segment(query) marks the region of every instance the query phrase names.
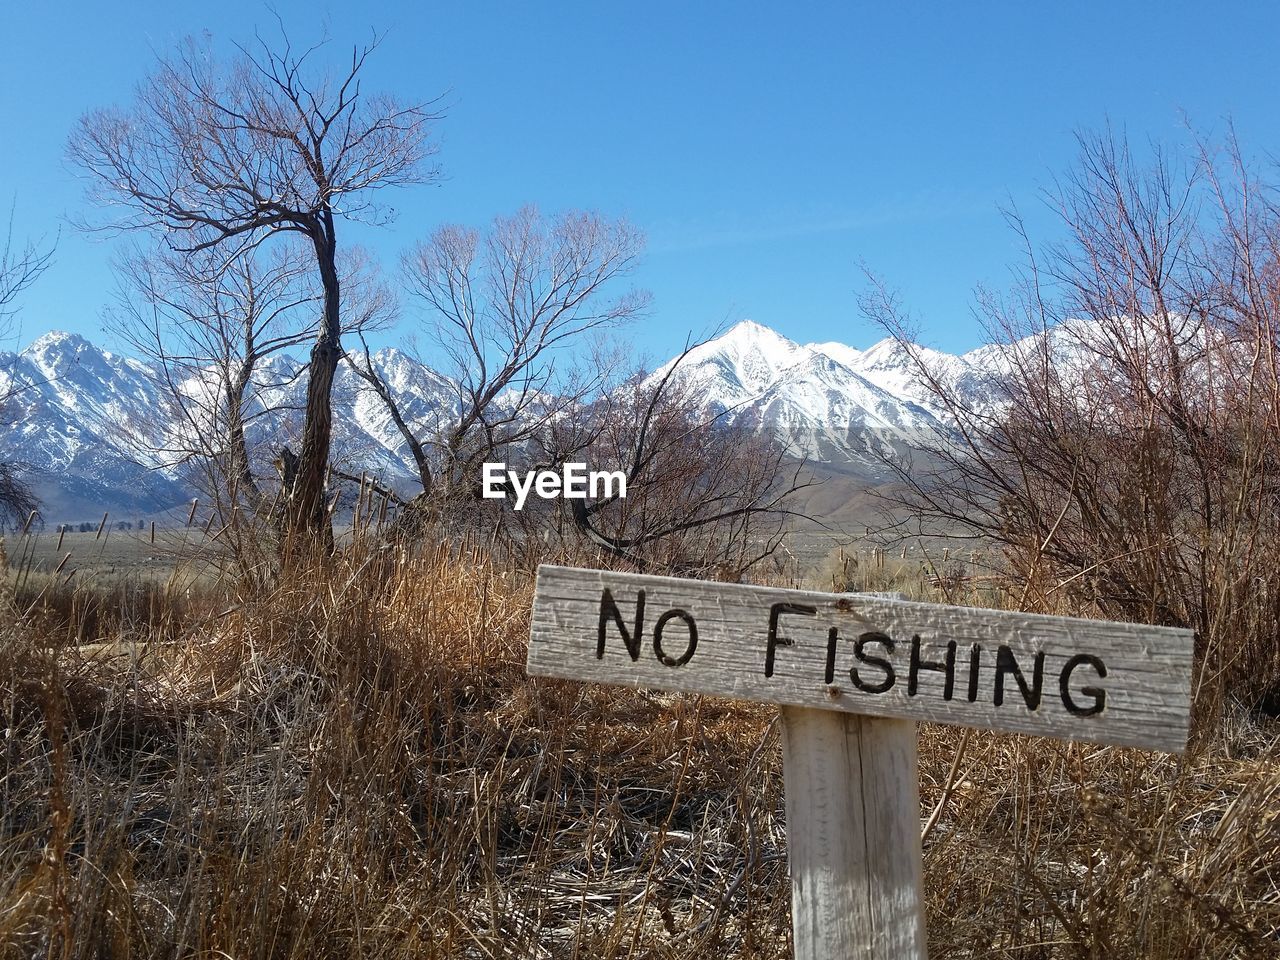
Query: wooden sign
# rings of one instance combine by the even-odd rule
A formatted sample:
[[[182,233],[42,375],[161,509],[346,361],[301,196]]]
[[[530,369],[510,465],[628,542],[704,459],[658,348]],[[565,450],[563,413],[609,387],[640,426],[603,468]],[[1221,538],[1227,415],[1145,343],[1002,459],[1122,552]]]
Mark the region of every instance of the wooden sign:
[[[1185,746],[1189,724],[1192,635],[1190,630],[911,602],[864,595],[840,595],[546,566],[538,572],[528,660],[528,673],[842,711],[1181,752]]]
[[[780,704],[796,960],[922,960],[926,957],[915,721],[922,720],[1182,752],[1189,726],[1192,631],[911,602],[898,595],[834,594],[746,586],[543,565],[538,570],[527,669],[530,674],[718,695]]]

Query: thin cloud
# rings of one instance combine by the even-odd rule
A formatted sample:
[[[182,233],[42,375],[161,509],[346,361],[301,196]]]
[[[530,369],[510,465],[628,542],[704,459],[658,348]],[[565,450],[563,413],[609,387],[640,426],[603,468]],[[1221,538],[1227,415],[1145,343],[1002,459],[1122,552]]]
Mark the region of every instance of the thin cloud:
[[[649,228],[650,253],[676,253],[760,243],[932,221],[947,218],[995,212],[997,206],[990,196],[973,191],[922,191],[916,194],[879,201],[860,211],[834,216],[829,212],[782,210],[766,212],[761,216],[749,216],[740,213],[710,219],[658,221]]]

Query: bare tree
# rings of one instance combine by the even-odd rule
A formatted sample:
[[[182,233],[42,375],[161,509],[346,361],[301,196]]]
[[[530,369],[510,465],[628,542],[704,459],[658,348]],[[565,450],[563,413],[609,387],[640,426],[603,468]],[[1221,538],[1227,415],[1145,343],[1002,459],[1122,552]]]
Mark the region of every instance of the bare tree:
[[[1028,240],[1025,279],[1012,296],[983,298],[1003,373],[991,383],[998,402],[976,406],[918,355],[918,369],[960,426],[961,443],[936,450],[943,467],[929,477],[902,471],[907,503],[941,532],[963,530],[1001,546],[1023,605],[1194,627],[1199,635],[1201,709],[1212,709],[1228,686],[1256,701],[1280,702],[1280,429],[1280,207],[1231,142],[1222,157],[1201,144],[1198,162],[1181,164],[1158,152],[1148,166],[1138,163],[1125,142],[1107,135],[1082,138],[1078,166],[1053,195],[1070,239],[1039,256]],[[876,295],[868,309],[912,349],[891,301]]]
[[[588,400],[562,407],[558,416],[546,420],[518,447],[503,452],[511,469],[559,471],[572,462],[610,473],[613,478],[584,498],[526,499],[522,510],[515,512],[503,501],[468,501],[465,516],[472,530],[501,541],[529,566],[551,558],[590,558],[593,563],[611,561],[631,568],[736,580],[773,555],[782,542],[793,516],[793,495],[811,484],[803,463],[788,459],[785,448],[745,419],[730,422],[731,411],[708,412],[696,382],[682,376],[684,359],[700,344],[694,343],[656,374],[639,371]]]
[[[215,250],[186,253],[135,250],[116,265],[121,282],[115,305],[106,312],[107,327],[150,363],[169,414],[137,428],[134,441],[151,447],[171,467],[186,467],[226,523],[241,505],[259,514],[270,507],[247,437],[255,421],[282,415],[277,399],[298,374],[264,367],[265,360],[312,340],[319,322],[321,293],[315,284],[306,253],[295,245],[279,244],[271,250],[249,249],[225,263]]]
[[[343,353],[337,222],[340,218],[385,222],[393,213],[374,200],[379,188],[427,181],[437,174],[423,163],[433,151],[428,129],[437,116],[428,107],[362,91],[361,73],[379,41],[354,49],[348,67],[334,75],[311,69],[317,46],[297,53],[285,35],[277,48],[260,41],[254,53],[241,48],[237,59],[222,67],[207,47],[189,40],[174,57],[162,59],[128,111],[100,109],[82,117],[69,142],[70,157],[95,181],[97,197],[116,211],[111,227],[156,230],[176,252],[219,250],[226,264],[277,232],[300,234],[311,247],[323,297],[322,317],[310,355],[303,435],[295,474],[288,479],[290,541],[300,534],[331,536],[323,502],[332,431],[330,399],[335,372]]]
[[[46,247],[31,241],[15,247],[13,232],[13,211],[11,207],[4,243],[0,251],[0,338],[11,336],[18,297],[40,277],[52,262],[56,244]],[[7,523],[20,524],[39,509],[39,500],[22,476],[21,465],[6,459],[0,462],[0,525]],[[4,389],[0,393],[0,416],[4,416],[4,408],[9,406],[23,387],[8,376]]]
[[[794,495],[811,485],[803,463],[789,460],[784,447],[749,421],[728,422],[730,410],[711,415],[703,407],[696,384],[681,377],[683,360],[700,344],[692,343],[659,373],[636,377],[598,400],[575,418],[566,417],[549,424],[542,441],[543,460],[557,464],[576,459],[620,466],[627,485],[595,499],[565,501],[576,534],[595,547],[638,568],[736,580],[776,551],[786,534],[789,519],[799,516],[792,508]]]
[[[403,260],[409,289],[427,308],[424,324],[455,390],[455,402],[425,424],[405,412],[374,362],[367,339],[361,334],[363,351],[351,357],[353,367],[381,399],[414,460],[422,490],[418,505],[442,502],[476,484],[479,463],[524,444],[546,425],[602,388],[611,368],[597,353],[588,364],[571,364],[567,347],[584,348],[591,332],[615,327],[642,314],[649,295],[633,290],[612,290],[631,270],[642,247],[642,237],[625,222],[609,221],[593,213],[573,212],[549,219],[528,206],[510,217],[497,218],[486,233],[458,226],[442,227]]]
[[[483,232],[456,226],[442,227],[403,260],[409,289],[426,308],[424,324],[452,389],[451,401],[423,416],[405,409],[362,336],[363,351],[349,357],[358,374],[382,400],[417,469],[422,492],[407,506],[406,525],[450,517],[455,507],[471,524],[511,533],[513,542],[531,549],[554,531],[558,543],[599,549],[632,566],[738,575],[777,547],[788,511],[788,496],[805,484],[785,466],[785,452],[745,424],[734,426],[701,410],[696,390],[676,376],[687,351],[658,376],[621,378],[625,357],[598,335],[643,314],[649,295],[621,286],[641,251],[642,238],[627,224],[580,211],[549,218],[528,206]],[[589,504],[575,499],[562,508],[528,503],[519,514],[479,500],[481,462],[499,460],[519,469],[555,470],[575,460],[621,471],[627,480],[627,496],[605,495]]]
[[[16,300],[51,264],[56,244],[51,244],[46,248],[30,240],[20,246],[15,246],[13,232],[13,208],[11,207],[4,243],[0,251],[0,337],[9,336],[12,320],[16,312]]]

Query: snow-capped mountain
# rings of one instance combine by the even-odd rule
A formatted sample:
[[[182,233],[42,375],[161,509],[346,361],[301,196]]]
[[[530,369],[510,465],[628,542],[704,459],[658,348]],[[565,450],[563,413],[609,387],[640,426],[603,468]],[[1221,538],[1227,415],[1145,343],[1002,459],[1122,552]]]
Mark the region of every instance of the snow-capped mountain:
[[[696,346],[681,358],[674,358],[657,369],[651,379],[655,380],[665,375],[674,364],[679,364],[680,378],[708,388],[708,405],[718,412],[753,403],[778,382],[783,373],[809,356],[809,351],[767,327],[745,319],[720,336]]]
[[[41,499],[46,521],[87,519],[108,511],[122,519],[170,509],[193,496],[183,455],[190,449],[155,366],[103,350],[77,335],[51,331],[18,353],[0,353],[0,458],[21,463]],[[411,459],[400,435],[376,395],[344,364],[334,382],[334,460],[342,469],[375,473],[392,483],[409,479]],[[272,451],[293,438],[303,405],[305,383],[300,362],[284,355],[266,359],[255,375],[257,401],[248,414],[251,437]],[[412,424],[426,428],[456,403],[453,386],[446,378],[394,348],[373,354],[373,363],[401,400],[403,414]],[[214,384],[194,374],[179,384],[184,393],[197,399],[208,395]]]
[[[950,387],[958,389],[967,404],[979,407],[995,401],[991,368],[984,363],[996,359],[975,353],[957,356],[915,345],[908,349],[888,338],[863,351],[835,341],[800,345],[753,321],[743,321],[721,336],[693,349],[679,363],[674,378],[694,388],[707,409],[729,420],[745,419],[771,431],[795,454],[820,462],[851,463],[871,468],[882,465],[884,456],[897,456],[947,437],[953,428],[952,418],[941,408],[920,370],[921,363]],[[654,379],[667,373],[674,360],[655,371]]]
[[[46,520],[85,519],[110,509],[117,516],[140,515],[174,507],[192,496],[180,463],[182,443],[174,441],[173,421],[156,367],[103,350],[78,335],[53,332],[39,338],[19,353],[0,353],[0,441],[0,457],[25,464],[45,506]],[[902,346],[888,339],[862,351],[838,342],[799,344],[756,322],[744,321],[681,358],[674,379],[694,386],[706,412],[771,431],[796,457],[875,470],[885,455],[896,456],[946,437],[953,426],[919,374],[919,366]],[[378,397],[344,364],[334,388],[335,460],[349,472],[371,471],[392,484],[413,477],[408,450]],[[278,355],[263,364],[256,376],[257,406],[252,412],[251,434],[267,450],[277,450],[296,433],[306,384],[300,361]],[[457,403],[454,385],[444,376],[396,349],[385,349],[371,358],[410,421],[424,430]],[[992,402],[1002,361],[998,350],[984,348],[959,356],[918,348],[926,365],[976,405]],[[190,397],[208,395],[212,384],[195,373],[180,385]],[[674,359],[651,375],[656,379],[668,370]]]
[[[0,413],[0,447],[5,458],[24,465],[48,513],[88,517],[100,502],[104,507],[144,512],[182,500],[186,489],[172,477],[154,469],[158,464],[145,455],[126,457],[118,454],[125,440],[117,425],[154,422],[162,395],[144,363],[100,350],[80,336],[56,332],[43,335],[19,354],[0,354],[0,397],[6,398]]]

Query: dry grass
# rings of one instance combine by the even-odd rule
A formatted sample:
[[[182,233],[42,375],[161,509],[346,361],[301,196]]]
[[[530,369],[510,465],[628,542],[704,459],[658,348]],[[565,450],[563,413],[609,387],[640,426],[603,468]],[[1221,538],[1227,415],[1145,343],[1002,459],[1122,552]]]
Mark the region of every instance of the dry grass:
[[[7,957],[773,957],[789,955],[789,895],[778,740],[770,708],[526,678],[522,670],[533,579],[474,550],[394,558],[353,549],[325,568],[308,571],[264,594],[138,587],[129,605],[109,615],[102,602],[57,586],[25,596],[4,625],[0,671],[0,955]],[[1271,957],[1280,955],[1280,737],[1276,723],[1234,711],[1187,761],[1132,751],[922,727],[922,816],[937,811],[924,847],[932,957]]]

